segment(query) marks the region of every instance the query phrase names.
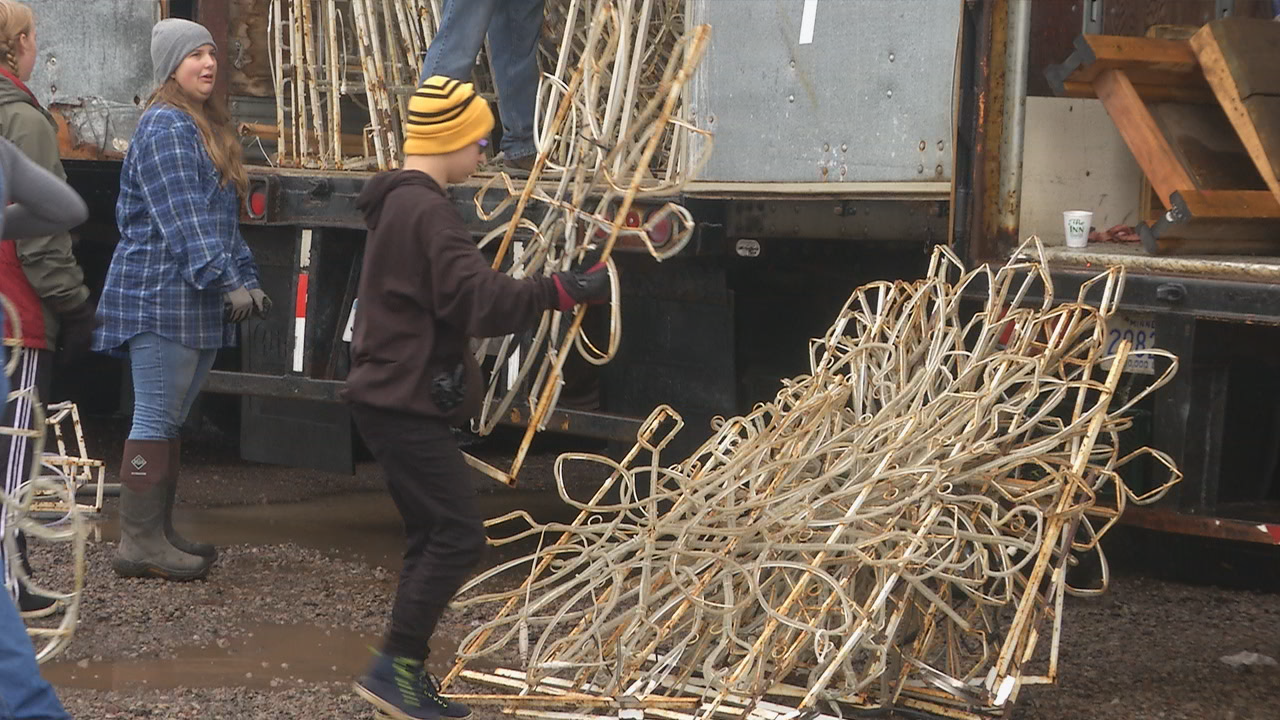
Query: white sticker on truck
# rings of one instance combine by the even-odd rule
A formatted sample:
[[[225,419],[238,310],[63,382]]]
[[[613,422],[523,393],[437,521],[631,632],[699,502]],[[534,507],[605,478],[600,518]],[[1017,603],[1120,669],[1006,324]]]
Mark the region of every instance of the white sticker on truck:
[[[799,42],[800,45],[811,44],[813,40],[814,31],[816,20],[816,10],[817,0],[805,0],[803,10]]]
[[[343,342],[351,343],[353,339],[353,329],[358,299],[355,299],[350,312],[349,313],[342,338]]]

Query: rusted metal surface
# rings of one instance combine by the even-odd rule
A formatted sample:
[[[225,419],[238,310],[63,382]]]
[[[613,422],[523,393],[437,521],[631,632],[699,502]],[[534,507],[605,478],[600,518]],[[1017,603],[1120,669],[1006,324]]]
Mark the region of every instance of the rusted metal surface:
[[[60,157],[64,160],[122,160],[127,146],[127,140],[117,135],[111,138],[104,138],[102,134],[97,134],[96,139],[108,139],[113,145],[109,148],[102,147],[84,137],[94,137],[92,130],[82,136],[83,122],[86,119],[78,107],[61,104],[56,104],[49,108],[58,126],[58,140]],[[71,124],[73,120],[77,123],[74,129]]]
[[[29,85],[37,98],[59,118],[60,146],[66,158],[95,160],[120,158],[125,151],[153,85],[150,52],[150,30],[160,12],[160,4],[135,0],[96,0],[92,2],[68,2],[64,0],[27,0],[37,18],[40,54]]]
[[[1000,139],[999,166],[1000,173],[998,223],[996,230],[997,242],[1003,247],[1013,247],[1018,243],[1022,184],[1022,166],[1026,93],[1031,14],[1031,0],[1008,0],[1008,11],[1004,65],[1005,83],[1002,107],[1003,127]]]
[[[1280,258],[1264,256],[1159,256],[1147,254],[1137,245],[1093,244],[1083,249],[1070,249],[1063,247],[1046,247],[1046,254],[1055,268],[1077,268],[1104,267],[1115,264],[1122,264],[1131,272],[1153,273],[1274,283],[1280,283]]]
[[[974,81],[976,88],[974,112],[976,118],[972,154],[971,184],[969,199],[966,259],[973,263],[996,260],[1015,245],[1011,242],[1003,242],[995,236],[996,218],[1000,202],[999,194],[1000,180],[999,151],[1004,122],[1003,108],[1005,89],[1005,52],[1007,36],[1008,0],[977,0],[976,6],[980,8],[977,42],[977,65]]]
[[[1033,96],[1054,96],[1054,91],[1044,76],[1045,69],[1057,63],[1071,53],[1074,40],[1081,34],[1085,19],[1095,4],[1100,6],[1099,0],[1078,0],[1074,2],[1032,2],[1031,42],[1029,54],[1027,93]]]
[[[1158,531],[1270,545],[1280,545],[1280,523],[1268,523],[1189,514],[1160,508],[1129,508],[1120,519],[1122,524]]]

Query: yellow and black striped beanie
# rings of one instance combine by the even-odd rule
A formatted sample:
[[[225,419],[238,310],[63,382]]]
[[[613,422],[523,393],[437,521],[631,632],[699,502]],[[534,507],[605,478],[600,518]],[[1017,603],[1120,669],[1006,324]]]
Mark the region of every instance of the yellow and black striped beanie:
[[[487,102],[476,93],[472,84],[441,76],[432,76],[422,83],[410,99],[406,121],[404,151],[405,155],[436,155],[450,153],[488,136],[493,129],[495,122]]]

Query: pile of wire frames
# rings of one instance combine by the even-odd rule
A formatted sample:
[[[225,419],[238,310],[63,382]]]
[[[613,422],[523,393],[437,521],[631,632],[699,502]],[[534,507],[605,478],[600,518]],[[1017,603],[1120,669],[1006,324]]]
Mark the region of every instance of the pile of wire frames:
[[[30,407],[31,429],[0,425],[0,435],[6,436],[11,444],[25,443],[25,451],[31,457],[43,460],[31,463],[31,476],[12,493],[0,491],[0,540],[3,544],[5,591],[16,597],[18,584],[32,593],[54,598],[56,602],[48,611],[23,615],[28,632],[36,646],[36,659],[42,663],[54,658],[69,645],[78,622],[86,567],[85,554],[88,530],[76,497],[76,487],[97,476],[97,504],[87,509],[101,509],[102,463],[86,458],[78,417],[73,406],[59,406],[51,424],[34,386],[15,385],[13,374],[19,358],[21,327],[16,308],[0,294],[9,335],[3,340],[10,358],[2,369],[10,378],[11,388],[5,403],[23,403]],[[49,555],[65,559],[69,567],[47,575],[63,577],[64,587],[47,587],[30,577],[21,561],[17,540],[19,531],[25,535],[32,548],[38,544],[57,549]],[[60,425],[65,418],[73,418],[80,452],[79,457],[68,455]],[[55,431],[60,454],[46,457],[44,450],[46,436],[52,426]],[[46,619],[56,611],[62,611],[55,621]]]
[[[610,717],[715,718],[848,717],[891,709],[971,718],[1007,711],[1026,685],[1053,682],[1058,672],[1064,596],[1101,594],[1110,578],[1098,542],[1130,503],[1151,503],[1182,477],[1169,456],[1150,447],[1122,454],[1121,434],[1131,426],[1131,409],[1174,376],[1178,359],[1164,350],[1133,350],[1126,341],[1106,355],[1108,322],[1123,291],[1123,268],[1112,268],[1083,285],[1078,297],[1056,305],[1040,244],[1033,238],[1004,267],[966,270],[946,246],[937,248],[923,280],[873,283],[856,290],[824,336],[810,343],[810,373],[784,381],[775,398],[746,415],[717,422],[713,436],[678,464],[661,454],[683,423],[670,408],[658,407],[624,460],[571,452],[557,459],[556,474],[561,498],[581,511],[573,523],[538,524],[521,512],[489,521],[507,543],[537,538],[537,551],[498,566],[464,586],[455,605],[488,607],[489,619],[464,638],[446,685],[459,679],[499,686],[499,695],[459,695],[466,702],[494,704],[526,717]],[[565,487],[564,469],[575,462],[597,466],[607,478],[591,499],[574,498]],[[1066,571],[1086,554],[1095,556],[1103,571],[1096,587],[1071,587]],[[479,673],[467,666],[518,647],[522,668]],[[1141,458],[1159,475],[1143,493],[1126,485],[1123,475]],[[1154,358],[1159,373],[1136,388],[1125,363],[1140,356]]]

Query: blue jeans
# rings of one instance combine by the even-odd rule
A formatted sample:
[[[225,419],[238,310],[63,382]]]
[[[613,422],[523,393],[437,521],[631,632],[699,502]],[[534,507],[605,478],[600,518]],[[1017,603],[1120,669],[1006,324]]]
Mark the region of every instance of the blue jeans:
[[[41,676],[32,644],[16,607],[7,593],[0,593],[0,645],[0,720],[70,720],[51,687]],[[9,378],[0,370],[0,411],[6,405],[9,388]],[[0,369],[7,357],[7,348],[0,347]]]
[[[535,154],[534,117],[539,77],[536,51],[543,21],[543,0],[446,0],[438,33],[429,45],[419,83],[436,74],[468,82],[487,32],[490,40],[491,62],[498,94],[500,115],[503,128],[502,149],[506,157],[515,159]]]
[[[213,364],[217,351],[193,349],[154,333],[143,333],[132,338],[128,344],[135,398],[130,440],[170,440],[180,437],[180,430]]]

